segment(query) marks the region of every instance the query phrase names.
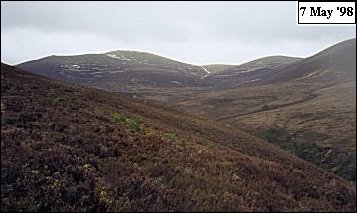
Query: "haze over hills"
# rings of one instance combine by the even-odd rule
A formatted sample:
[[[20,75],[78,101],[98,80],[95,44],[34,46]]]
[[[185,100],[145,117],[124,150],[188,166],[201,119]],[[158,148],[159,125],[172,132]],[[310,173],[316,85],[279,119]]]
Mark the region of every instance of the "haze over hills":
[[[327,170],[332,171],[349,180],[355,180],[356,168],[356,139],[355,135],[356,131],[356,60],[356,39],[352,39],[339,43],[312,56],[304,59],[284,56],[272,56],[259,59],[237,66],[213,66],[212,71],[205,72],[203,68],[209,70],[211,66],[201,66],[189,65],[146,53],[118,51],[110,53],[93,55],[88,60],[88,66],[78,65],[86,56],[51,57],[24,63],[17,66],[31,71],[115,92],[129,93],[137,97],[158,101],[172,107],[201,115],[247,131],[273,143]],[[81,73],[88,73],[85,78]],[[69,66],[82,66],[74,68]]]
[[[157,105],[148,101],[137,100],[121,95],[51,79],[2,64],[1,69],[1,120],[2,124],[1,139],[1,165],[2,211],[56,211],[60,210],[81,211],[286,211],[356,211],[356,194],[354,186],[343,179],[308,163],[292,155],[265,141],[237,129],[229,128],[223,124]]]

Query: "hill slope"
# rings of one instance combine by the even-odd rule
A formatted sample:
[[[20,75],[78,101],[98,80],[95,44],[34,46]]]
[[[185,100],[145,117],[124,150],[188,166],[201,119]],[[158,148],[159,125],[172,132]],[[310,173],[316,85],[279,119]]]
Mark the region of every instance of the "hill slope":
[[[354,186],[334,175],[326,172],[287,153],[266,142],[241,131],[232,129],[224,125],[145,102],[98,90],[58,81],[30,73],[2,64],[1,69],[1,102],[2,106],[1,127],[1,211],[66,211],[202,211],[206,210],[229,211],[356,211],[356,199]]]
[[[288,66],[279,68],[277,71],[278,73],[270,78],[266,81],[270,83],[286,81],[295,79],[308,78],[320,75],[321,77],[328,78],[328,80],[337,80],[348,81],[356,78],[356,39],[354,38],[336,44],[312,56],[305,59],[288,65]]]
[[[246,85],[259,83],[265,79],[270,77],[276,75],[276,69],[301,60],[301,58],[282,56],[267,56],[269,57],[264,57],[236,66],[229,67],[216,73],[214,73],[203,80],[206,84],[210,85],[214,85],[213,89],[222,88],[234,88]]]
[[[350,180],[356,180],[356,51],[356,40],[352,39],[337,44],[308,58],[283,66],[273,69],[274,75],[268,75],[259,81],[253,82],[237,88],[225,89],[214,89],[203,92],[173,105],[179,108],[184,109],[225,122],[235,127],[242,128],[265,139],[269,140],[305,159]]]

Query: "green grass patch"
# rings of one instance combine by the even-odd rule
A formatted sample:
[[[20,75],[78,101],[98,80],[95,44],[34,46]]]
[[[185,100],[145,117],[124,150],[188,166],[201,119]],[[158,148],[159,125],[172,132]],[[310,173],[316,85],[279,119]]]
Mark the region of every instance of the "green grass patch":
[[[149,126],[150,127],[146,127],[142,128],[143,133],[148,136],[153,136],[158,134],[158,133],[153,127]]]
[[[112,120],[118,122],[120,122],[124,124],[131,130],[135,132],[138,132],[142,130],[142,126],[141,122],[138,117],[130,118],[120,114],[116,112],[112,114]]]
[[[172,142],[176,140],[176,135],[174,133],[170,132],[166,132],[164,135],[164,139],[167,141]]]

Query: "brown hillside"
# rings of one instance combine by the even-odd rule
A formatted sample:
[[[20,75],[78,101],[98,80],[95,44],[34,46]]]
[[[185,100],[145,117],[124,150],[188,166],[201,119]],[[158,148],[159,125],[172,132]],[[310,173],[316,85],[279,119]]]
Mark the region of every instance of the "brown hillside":
[[[356,39],[351,39],[332,46],[311,57],[274,69],[274,75],[267,75],[268,77],[244,86],[228,89],[213,89],[201,92],[176,102],[172,106],[203,115],[249,132],[267,140],[322,168],[333,172],[349,180],[356,181]],[[234,78],[227,78],[227,81],[234,81]]]
[[[102,91],[57,81],[33,74],[2,64],[1,69],[1,101],[2,105],[1,128],[1,211],[172,211],[355,211],[355,186],[334,175],[309,164],[257,138],[210,121],[144,102]]]

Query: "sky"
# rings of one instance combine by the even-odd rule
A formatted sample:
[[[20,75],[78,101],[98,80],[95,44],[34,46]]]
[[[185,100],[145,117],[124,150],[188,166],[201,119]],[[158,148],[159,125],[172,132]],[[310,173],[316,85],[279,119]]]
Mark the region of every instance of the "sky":
[[[280,55],[306,57],[314,54],[334,44],[347,39],[356,37],[356,25],[298,25],[296,19],[296,2],[164,2],[24,2],[11,2],[1,1],[1,61],[12,65],[50,55],[69,55],[91,53],[102,53],[114,50],[133,50],[149,52],[184,62],[199,65],[216,63],[239,64],[262,57],[272,55]]]

